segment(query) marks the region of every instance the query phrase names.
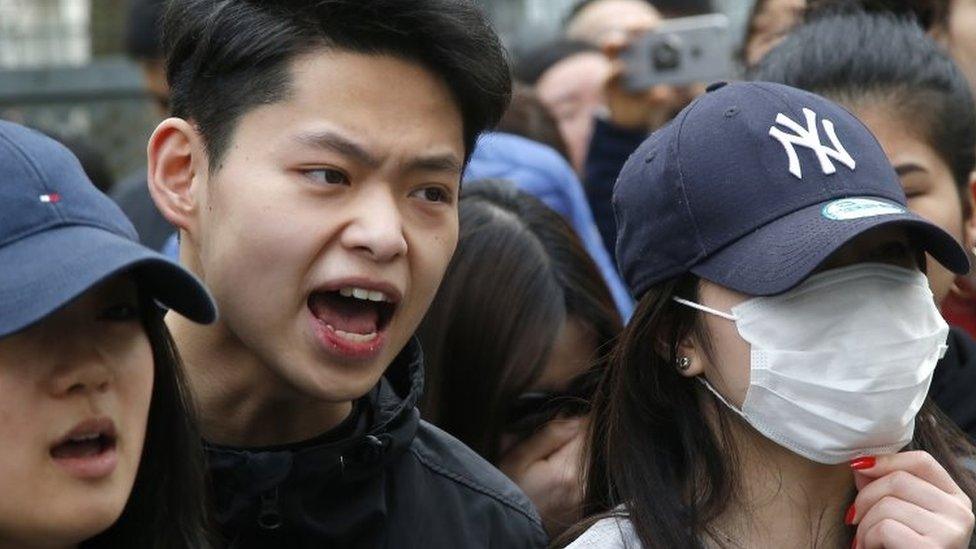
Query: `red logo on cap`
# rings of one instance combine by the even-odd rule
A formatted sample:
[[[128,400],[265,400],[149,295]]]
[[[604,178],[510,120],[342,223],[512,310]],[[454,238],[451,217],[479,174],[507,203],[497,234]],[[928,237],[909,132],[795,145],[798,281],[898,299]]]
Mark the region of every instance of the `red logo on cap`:
[[[44,194],[39,197],[40,201],[44,203],[57,203],[62,199],[58,193],[51,193],[49,194]]]

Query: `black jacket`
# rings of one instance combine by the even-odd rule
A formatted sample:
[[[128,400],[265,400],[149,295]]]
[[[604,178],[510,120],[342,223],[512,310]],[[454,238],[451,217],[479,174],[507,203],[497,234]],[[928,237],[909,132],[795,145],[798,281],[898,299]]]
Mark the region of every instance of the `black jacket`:
[[[630,156],[648,136],[648,132],[621,128],[605,120],[597,118],[588,151],[584,172],[583,183],[593,216],[604,242],[612,258],[616,257],[615,252],[617,228],[612,205],[612,196],[615,183],[622,168]]]
[[[936,366],[929,394],[944,413],[976,442],[976,341],[961,329],[952,327],[947,341],[948,349],[944,357]]]
[[[219,526],[230,548],[270,547],[275,549],[341,547],[452,548],[545,548],[548,539],[529,500],[509,479],[453,437],[420,419],[416,407],[423,385],[422,355],[418,342],[412,341],[393,363],[377,387],[357,403],[351,424],[336,429],[348,431],[336,440],[328,434],[307,443],[267,449],[237,449],[208,445],[207,450]]]

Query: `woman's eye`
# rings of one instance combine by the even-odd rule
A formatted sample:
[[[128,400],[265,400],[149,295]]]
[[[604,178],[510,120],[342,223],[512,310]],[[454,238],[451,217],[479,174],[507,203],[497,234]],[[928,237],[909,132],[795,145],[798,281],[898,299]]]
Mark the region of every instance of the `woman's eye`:
[[[440,187],[427,187],[417,190],[411,195],[427,201],[434,202],[451,203],[451,196],[449,192]]]
[[[140,311],[138,306],[134,304],[117,304],[103,309],[99,315],[99,320],[115,322],[126,322],[140,319]]]
[[[325,168],[320,169],[306,170],[304,173],[307,177],[320,184],[337,185],[349,185],[349,178],[340,170]]]

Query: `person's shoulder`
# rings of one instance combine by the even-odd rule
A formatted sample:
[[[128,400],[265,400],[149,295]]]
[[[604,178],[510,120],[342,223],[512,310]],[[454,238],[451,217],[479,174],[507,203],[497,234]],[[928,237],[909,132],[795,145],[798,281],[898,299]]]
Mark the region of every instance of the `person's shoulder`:
[[[641,549],[642,545],[630,520],[621,516],[601,519],[585,531],[575,540],[566,546],[566,549]]]
[[[429,423],[421,421],[417,434],[410,448],[410,452],[416,459],[432,476],[449,485],[452,489],[464,493],[468,499],[479,500],[485,505],[499,509],[509,518],[521,521],[526,529],[545,535],[538,513],[527,497],[509,478],[457,439]]]

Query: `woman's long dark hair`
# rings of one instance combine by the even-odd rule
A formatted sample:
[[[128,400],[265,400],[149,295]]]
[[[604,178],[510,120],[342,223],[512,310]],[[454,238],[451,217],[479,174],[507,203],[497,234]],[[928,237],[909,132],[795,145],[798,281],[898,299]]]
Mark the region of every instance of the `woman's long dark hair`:
[[[211,547],[208,535],[207,495],[203,453],[194,410],[178,353],[163,319],[163,314],[150,298],[143,296],[141,300],[142,322],[151,346],[154,362],[154,380],[144,446],[132,493],[119,520],[103,533],[81,544],[83,549],[120,548],[193,549]]]
[[[673,302],[675,296],[698,301],[698,278],[690,274],[654,286],[642,297],[610,360],[609,370],[594,399],[585,472],[584,514],[591,517],[564,535],[557,545],[565,545],[602,517],[624,514],[633,524],[644,549],[683,547],[700,548],[711,521],[729,508],[739,472],[730,426],[739,419],[696,381],[680,374],[674,365],[680,341],[693,336],[708,354],[710,344],[699,312]],[[960,458],[976,456],[976,449],[959,429],[928,401],[917,416],[913,443],[908,448],[928,451],[949,473],[970,497],[976,496],[976,484],[972,474],[961,465]],[[831,517],[833,524],[843,524],[843,517]]]
[[[421,409],[425,418],[454,435],[491,462],[498,462],[500,440],[509,406],[540,376],[564,319],[576,318],[593,331],[601,357],[621,329],[621,320],[603,278],[567,222],[535,198],[519,191],[506,181],[468,182],[460,203],[460,235],[458,248],[432,305],[418,332],[425,352],[427,388]]]

